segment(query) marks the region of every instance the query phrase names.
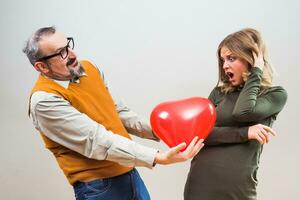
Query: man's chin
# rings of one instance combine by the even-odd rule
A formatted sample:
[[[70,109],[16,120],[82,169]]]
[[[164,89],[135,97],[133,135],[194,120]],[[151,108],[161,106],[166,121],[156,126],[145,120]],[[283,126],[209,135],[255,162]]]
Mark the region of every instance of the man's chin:
[[[73,68],[69,68],[71,74],[74,79],[76,77],[77,78],[81,76],[83,74],[84,70],[81,64],[80,65],[79,61],[77,65],[72,67]]]

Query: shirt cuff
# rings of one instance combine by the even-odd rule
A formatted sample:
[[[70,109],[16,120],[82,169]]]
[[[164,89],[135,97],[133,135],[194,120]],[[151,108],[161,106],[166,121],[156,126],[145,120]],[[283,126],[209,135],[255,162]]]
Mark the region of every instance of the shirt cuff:
[[[135,147],[136,157],[135,161],[136,159],[135,165],[138,166],[143,166],[151,169],[155,166],[154,162],[156,155],[159,152],[157,151],[159,150],[155,149],[140,145],[136,143],[136,149]]]

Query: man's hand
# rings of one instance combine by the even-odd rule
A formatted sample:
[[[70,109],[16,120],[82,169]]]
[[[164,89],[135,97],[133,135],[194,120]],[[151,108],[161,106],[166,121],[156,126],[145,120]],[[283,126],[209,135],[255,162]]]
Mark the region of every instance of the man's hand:
[[[154,163],[161,164],[165,165],[174,163],[181,162],[188,160],[194,157],[201,149],[204,145],[203,143],[203,139],[198,140],[198,139],[197,135],[191,142],[184,152],[180,152],[180,150],[186,147],[186,143],[182,143],[178,145],[175,147],[171,148],[167,151],[162,153],[157,153]]]
[[[276,135],[274,130],[271,128],[267,126],[261,124],[257,124],[257,125],[250,126],[248,130],[248,139],[252,139],[257,140],[260,144],[264,144],[269,142],[271,134],[273,136],[275,136]]]

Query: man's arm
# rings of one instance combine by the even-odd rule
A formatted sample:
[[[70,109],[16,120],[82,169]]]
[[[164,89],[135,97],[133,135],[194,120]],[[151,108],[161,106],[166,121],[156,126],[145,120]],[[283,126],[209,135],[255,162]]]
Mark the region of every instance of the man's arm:
[[[35,92],[31,98],[31,103],[30,107],[32,119],[36,128],[46,136],[52,140],[62,145],[87,157],[100,160],[109,160],[127,166],[144,166],[150,168],[152,168],[157,151],[156,149],[150,148],[136,143],[126,138],[105,129],[103,125],[99,124],[91,119],[86,115],[80,112],[70,105],[70,103],[62,98],[53,94],[44,92]]]
[[[134,112],[126,105],[122,99],[113,93],[109,86],[108,80],[107,79],[104,74],[104,72],[99,69],[98,69],[101,76],[115,103],[116,109],[123,124],[128,132],[139,137],[159,141],[159,139],[153,132],[148,120]]]
[[[86,115],[77,110],[61,97],[45,92],[36,92],[31,96],[30,109],[31,117],[35,126],[39,131],[50,139],[62,145],[87,157],[100,160],[109,160],[127,166],[144,166],[149,168],[153,167],[155,163],[160,164],[169,164],[186,161],[193,157],[200,151],[203,146],[203,140],[198,140],[198,138],[194,138],[193,140],[183,153],[179,151],[187,145],[183,143],[169,149],[165,152],[159,152],[159,151],[136,143],[124,137],[106,130],[104,126],[95,122]]]

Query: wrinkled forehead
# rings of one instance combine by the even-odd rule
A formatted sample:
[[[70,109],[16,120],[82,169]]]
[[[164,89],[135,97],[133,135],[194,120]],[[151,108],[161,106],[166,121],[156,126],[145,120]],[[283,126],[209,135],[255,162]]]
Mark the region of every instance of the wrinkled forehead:
[[[43,36],[39,42],[39,47],[40,49],[44,54],[56,52],[59,49],[65,46],[66,46],[67,42],[67,38],[66,37],[63,33],[59,32],[55,32],[54,34],[48,34]]]

